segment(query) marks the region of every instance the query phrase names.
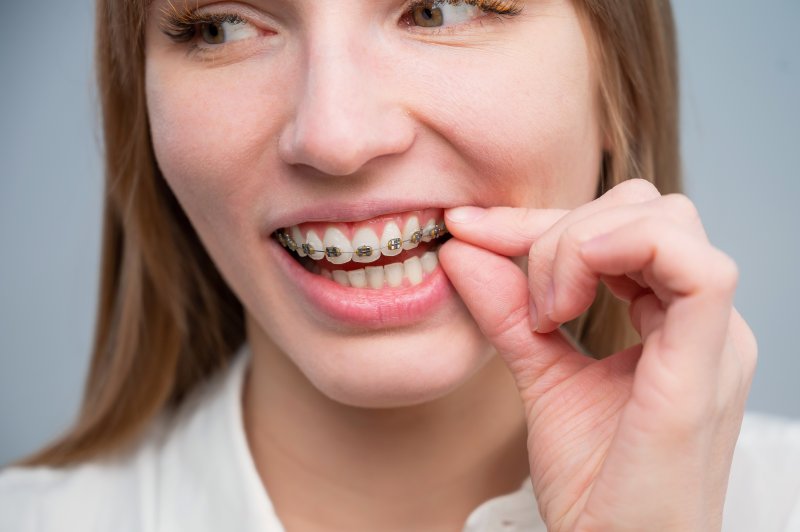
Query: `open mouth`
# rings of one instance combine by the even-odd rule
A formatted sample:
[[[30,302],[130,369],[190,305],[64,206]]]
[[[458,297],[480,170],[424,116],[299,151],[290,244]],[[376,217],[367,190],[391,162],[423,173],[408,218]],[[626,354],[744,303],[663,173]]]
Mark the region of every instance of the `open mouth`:
[[[438,267],[438,247],[450,237],[445,227],[443,209],[428,209],[395,215],[384,216],[365,221],[338,223],[309,222],[278,230],[272,235],[287,251],[296,260],[310,272],[324,277],[344,286],[373,289],[398,288],[418,285]]]

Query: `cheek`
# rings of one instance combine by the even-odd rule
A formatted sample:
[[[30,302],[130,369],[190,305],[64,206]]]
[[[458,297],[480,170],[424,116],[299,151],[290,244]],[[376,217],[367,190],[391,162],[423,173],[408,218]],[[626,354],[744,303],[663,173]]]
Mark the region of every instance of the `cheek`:
[[[241,223],[247,222],[236,218],[252,211],[251,206],[268,188],[267,176],[260,176],[251,171],[265,155],[266,140],[272,133],[269,126],[277,121],[269,114],[279,107],[268,101],[268,95],[256,91],[257,83],[236,83],[236,76],[202,74],[194,76],[192,72],[149,65],[147,73],[147,97],[152,139],[157,160],[162,173],[190,218],[198,225]]]
[[[441,132],[462,156],[467,156],[477,180],[490,193],[479,197],[497,198],[497,191],[505,191],[504,204],[571,207],[593,199],[600,161],[601,145],[597,84],[580,24],[576,21],[549,25],[547,31],[531,32],[506,49],[487,51],[483,55],[470,52],[468,63],[450,63],[437,72],[431,71],[422,76],[443,81],[422,99],[426,110],[423,114],[432,117],[433,127]],[[459,75],[446,76],[448,71]]]

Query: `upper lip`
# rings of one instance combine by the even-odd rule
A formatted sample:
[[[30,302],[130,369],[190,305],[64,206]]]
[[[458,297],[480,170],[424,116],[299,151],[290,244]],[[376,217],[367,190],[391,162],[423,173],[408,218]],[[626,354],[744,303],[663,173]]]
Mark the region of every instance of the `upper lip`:
[[[278,229],[292,226],[307,222],[355,222],[367,220],[380,216],[405,213],[411,211],[436,208],[445,209],[461,205],[470,204],[453,200],[424,200],[409,198],[373,199],[375,198],[344,202],[321,202],[305,205],[280,213],[271,220],[268,234]]]

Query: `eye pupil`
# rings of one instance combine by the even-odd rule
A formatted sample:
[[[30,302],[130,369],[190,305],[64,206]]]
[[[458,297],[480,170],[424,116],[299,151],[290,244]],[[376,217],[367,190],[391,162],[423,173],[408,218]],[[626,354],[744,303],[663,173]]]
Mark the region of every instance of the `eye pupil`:
[[[205,42],[211,44],[220,44],[224,42],[225,38],[224,30],[221,28],[220,24],[214,23],[204,23],[202,26],[202,37]]]
[[[432,27],[441,26],[443,21],[442,11],[440,8],[425,6],[420,7],[415,7],[412,12],[412,17],[415,24],[422,27]]]

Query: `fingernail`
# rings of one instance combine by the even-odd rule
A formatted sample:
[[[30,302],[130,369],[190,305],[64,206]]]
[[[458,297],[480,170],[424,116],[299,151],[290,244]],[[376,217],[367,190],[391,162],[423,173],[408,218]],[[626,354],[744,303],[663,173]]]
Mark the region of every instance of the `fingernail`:
[[[476,221],[481,218],[486,214],[486,209],[473,206],[467,206],[465,207],[459,207],[447,210],[445,214],[447,219],[453,222],[460,223],[467,223]]]
[[[609,238],[609,234],[605,233],[597,236],[585,242],[580,245],[580,252],[583,254],[590,254],[602,249],[607,246],[607,242]]]
[[[552,313],[554,309],[554,287],[552,283],[551,283],[548,288],[545,298],[545,315],[549,318]]]
[[[531,330],[535,332],[538,327],[538,316],[536,307],[532,296],[529,296],[529,318],[530,326]]]

